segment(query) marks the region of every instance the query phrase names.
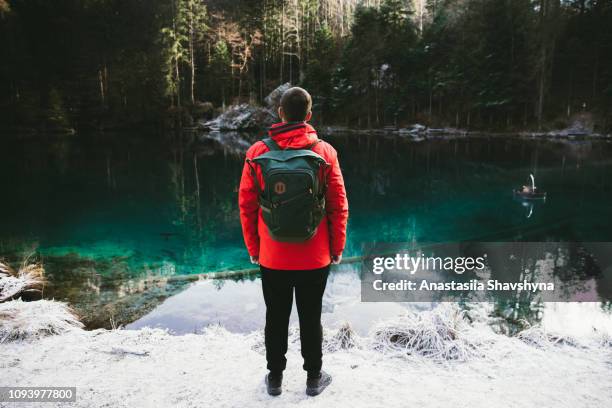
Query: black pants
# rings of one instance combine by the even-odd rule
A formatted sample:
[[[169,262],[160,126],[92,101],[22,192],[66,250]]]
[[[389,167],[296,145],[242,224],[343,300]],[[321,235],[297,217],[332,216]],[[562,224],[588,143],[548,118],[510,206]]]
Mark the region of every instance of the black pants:
[[[266,306],[266,316],[265,337],[267,368],[273,372],[279,372],[285,369],[287,360],[285,356],[288,346],[288,329],[293,300],[293,293],[295,288],[296,303],[299,317],[301,352],[304,360],[303,369],[309,372],[318,372],[322,365],[322,333],[321,318],[322,298],[325,289],[330,266],[313,270],[274,270],[261,266],[261,270],[263,293]]]

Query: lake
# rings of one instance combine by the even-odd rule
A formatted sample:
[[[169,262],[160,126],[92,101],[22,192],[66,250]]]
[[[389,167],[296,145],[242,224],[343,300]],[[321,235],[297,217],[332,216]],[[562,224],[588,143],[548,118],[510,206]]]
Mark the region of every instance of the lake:
[[[153,134],[120,134],[1,138],[0,181],[5,190],[0,205],[0,257],[15,263],[32,254],[44,263],[49,281],[44,296],[71,302],[90,328],[126,324],[142,317],[167,298],[184,290],[190,283],[173,277],[251,267],[242,240],[238,217],[237,191],[243,160],[240,150],[199,135],[160,137]],[[612,242],[612,143],[579,141],[548,141],[510,137],[441,138],[416,143],[398,136],[346,134],[324,137],[338,149],[349,198],[350,214],[346,257],[360,255],[363,242],[539,241]],[[533,205],[513,199],[512,189],[526,183],[529,173],[535,173],[537,184],[548,192],[547,201]],[[235,283],[216,282],[215,289],[238,301],[241,295],[231,288]],[[245,285],[252,294],[258,278],[252,276]],[[526,315],[540,320],[541,310],[527,309]],[[606,311],[611,299],[603,297],[601,306]],[[609,284],[611,270],[605,270],[604,284]],[[346,268],[357,274],[358,265]]]

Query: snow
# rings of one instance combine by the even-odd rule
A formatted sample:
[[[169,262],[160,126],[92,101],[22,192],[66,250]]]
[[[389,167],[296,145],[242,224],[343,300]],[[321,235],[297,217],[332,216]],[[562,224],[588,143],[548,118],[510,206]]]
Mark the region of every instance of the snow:
[[[477,318],[473,324],[465,323],[454,305],[442,305],[432,311],[390,318],[365,336],[359,336],[346,327],[340,331],[326,330],[324,367],[333,377],[333,383],[322,395],[312,398],[305,395],[305,376],[299,351],[299,330],[294,327],[291,331],[287,366],[282,396],[274,398],[266,395],[263,380],[266,371],[261,329],[248,334],[232,333],[217,325],[210,326],[198,334],[172,335],[160,329],[72,331],[38,340],[9,342],[0,346],[0,382],[5,386],[28,386],[45,385],[77,387],[77,407],[129,407],[134,406],[169,407],[240,407],[261,406],[272,407],[305,406],[314,407],[349,406],[353,408],[379,406],[393,407],[416,406],[425,408],[443,406],[474,407],[605,407],[612,403],[610,345],[598,342],[594,336],[580,336],[578,345],[565,342],[548,342],[545,347],[495,333]],[[391,333],[394,327],[407,332],[416,328],[425,333],[434,328],[457,328],[453,336],[441,340],[444,347],[458,339],[477,351],[458,359],[446,359],[426,353],[404,343],[396,347],[379,348],[381,326]]]

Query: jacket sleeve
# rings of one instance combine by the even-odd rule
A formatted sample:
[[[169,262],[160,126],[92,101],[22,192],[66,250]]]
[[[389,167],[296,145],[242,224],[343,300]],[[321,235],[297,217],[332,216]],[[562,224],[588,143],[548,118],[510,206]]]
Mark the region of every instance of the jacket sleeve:
[[[331,165],[327,170],[327,180],[328,186],[326,194],[326,208],[330,237],[330,249],[332,257],[341,255],[344,249],[346,241],[346,233],[348,217],[348,202],[342,174],[335,149],[332,148],[333,155],[330,161]]]
[[[258,216],[259,210],[257,186],[254,180],[249,164],[245,159],[239,189],[239,198],[238,196],[240,217],[244,241],[248,252],[250,256],[259,256],[259,247],[260,241],[258,231]],[[246,159],[251,159],[253,156],[253,145],[247,152]]]

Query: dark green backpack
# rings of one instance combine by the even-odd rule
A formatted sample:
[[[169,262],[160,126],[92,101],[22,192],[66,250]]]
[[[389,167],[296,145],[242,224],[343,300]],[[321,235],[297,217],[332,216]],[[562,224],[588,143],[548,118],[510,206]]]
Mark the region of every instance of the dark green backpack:
[[[314,235],[325,212],[325,203],[326,181],[320,182],[319,174],[327,165],[326,161],[318,154],[311,150],[318,141],[303,149],[281,149],[273,139],[267,138],[262,141],[269,147],[269,151],[251,160],[247,160],[259,192],[259,202],[265,224],[268,228],[270,235],[274,240],[284,242],[302,242],[308,240]],[[262,172],[264,183],[264,189],[260,186],[252,162],[259,164]]]

